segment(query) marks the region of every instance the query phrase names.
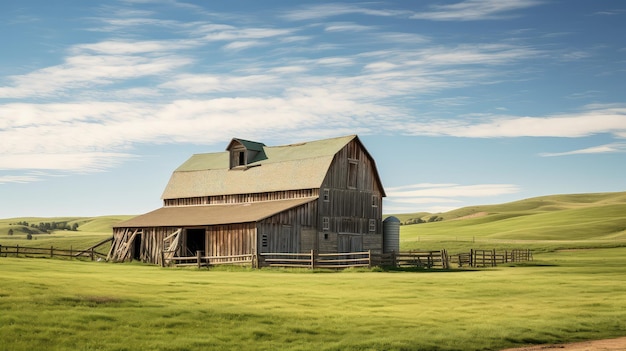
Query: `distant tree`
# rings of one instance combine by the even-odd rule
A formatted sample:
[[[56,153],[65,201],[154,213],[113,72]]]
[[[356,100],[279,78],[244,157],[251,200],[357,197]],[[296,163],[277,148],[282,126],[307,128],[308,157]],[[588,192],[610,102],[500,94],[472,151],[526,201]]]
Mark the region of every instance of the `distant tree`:
[[[73,223],[72,227],[71,228],[72,231],[77,231],[78,225],[77,223]]]
[[[14,234],[13,229],[9,229],[8,234],[10,236],[12,236]]]
[[[26,237],[27,240],[32,240],[33,237],[31,233],[28,233]]]

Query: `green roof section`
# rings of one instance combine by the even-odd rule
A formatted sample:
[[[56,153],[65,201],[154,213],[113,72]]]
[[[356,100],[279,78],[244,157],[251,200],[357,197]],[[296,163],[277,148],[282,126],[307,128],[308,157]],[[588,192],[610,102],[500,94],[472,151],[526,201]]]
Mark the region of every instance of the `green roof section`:
[[[231,144],[235,141],[240,143],[251,150],[263,152],[265,157],[258,160],[253,160],[248,166],[285,162],[329,156],[333,156],[347,144],[357,136],[355,135],[341,137],[279,146],[274,146],[268,147],[261,143],[234,138],[231,142]],[[183,172],[224,169],[228,169],[230,165],[229,159],[230,155],[228,151],[223,152],[196,154],[192,156],[174,171],[177,172]]]
[[[233,138],[227,149],[228,150],[234,141],[236,141],[243,145],[246,149],[256,151],[262,151],[265,146],[265,144],[258,142],[241,139],[237,138]]]

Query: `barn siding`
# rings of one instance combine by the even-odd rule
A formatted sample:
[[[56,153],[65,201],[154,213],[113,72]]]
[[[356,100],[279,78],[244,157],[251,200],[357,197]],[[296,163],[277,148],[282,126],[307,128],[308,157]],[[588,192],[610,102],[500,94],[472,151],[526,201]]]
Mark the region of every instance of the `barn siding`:
[[[329,221],[329,227],[327,231],[322,230],[319,241],[319,252],[327,252],[348,251],[353,248],[382,252],[382,187],[377,178],[374,162],[358,140],[353,140],[336,154],[320,190],[318,228],[323,229],[323,218],[327,217]],[[323,233],[343,234],[351,236],[331,236],[327,239],[323,240]],[[376,227],[374,232],[370,232],[369,227],[370,218],[376,221]],[[356,164],[356,175],[348,174],[354,170]],[[357,184],[349,184],[355,180]],[[337,239],[336,243],[328,243]],[[353,234],[361,235],[355,238]],[[328,193],[328,200],[324,197]]]
[[[164,199],[164,207],[187,206],[201,205],[224,204],[249,203],[251,202],[270,201],[277,200],[294,199],[308,197],[314,197],[319,195],[319,189],[302,189],[298,190],[294,190],[270,192],[243,194],[222,195],[171,199]]]
[[[264,253],[269,252],[296,253],[306,251],[304,248],[310,245],[311,240],[308,236],[302,242],[302,235],[303,231],[310,235],[311,230],[315,230],[314,227],[317,217],[317,202],[314,201],[283,212],[270,217],[257,223],[258,239],[258,244],[259,252]]]

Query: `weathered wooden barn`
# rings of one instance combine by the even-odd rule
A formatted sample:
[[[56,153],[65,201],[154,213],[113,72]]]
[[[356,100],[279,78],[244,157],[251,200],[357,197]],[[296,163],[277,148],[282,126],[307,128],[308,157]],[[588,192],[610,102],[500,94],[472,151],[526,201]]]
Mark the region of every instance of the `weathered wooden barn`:
[[[177,256],[194,256],[200,250],[204,256],[226,261],[267,253],[294,253],[316,251],[322,253],[351,252],[369,250],[373,253],[380,253],[383,249],[382,200],[385,193],[373,159],[356,135],[282,146],[267,146],[262,143],[233,138],[224,152],[195,154],[174,171],[162,196],[164,207],[118,224],[113,229],[113,241],[108,259],[113,261],[136,260],[158,264]]]

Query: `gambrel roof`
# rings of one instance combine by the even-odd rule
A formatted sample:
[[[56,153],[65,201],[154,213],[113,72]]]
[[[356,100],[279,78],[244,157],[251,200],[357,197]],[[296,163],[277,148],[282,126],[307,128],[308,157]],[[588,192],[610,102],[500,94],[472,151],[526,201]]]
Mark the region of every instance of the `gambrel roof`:
[[[249,163],[244,167],[231,168],[229,151],[214,153],[195,154],[174,171],[161,199],[188,198],[192,197],[257,193],[292,190],[320,188],[336,153],[353,140],[359,138],[355,135],[281,146],[275,146],[269,147],[259,143],[234,138],[229,147],[235,140],[243,145],[255,146],[262,149],[264,157]]]

